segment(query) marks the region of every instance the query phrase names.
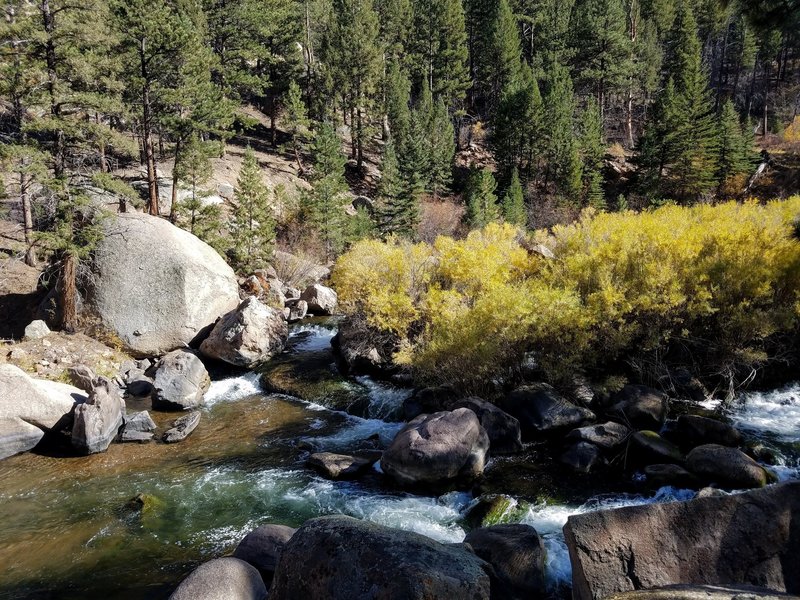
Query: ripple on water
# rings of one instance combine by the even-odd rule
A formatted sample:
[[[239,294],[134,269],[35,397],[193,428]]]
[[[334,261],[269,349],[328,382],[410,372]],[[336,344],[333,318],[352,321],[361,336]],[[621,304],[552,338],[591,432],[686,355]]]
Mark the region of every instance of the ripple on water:
[[[259,379],[259,374],[255,372],[249,372],[242,375],[228,378],[212,382],[208,390],[205,395],[205,406],[210,407],[220,402],[230,402],[242,400],[263,393],[260,386]]]
[[[733,407],[731,418],[735,425],[744,430],[757,434],[769,433],[786,442],[800,442],[800,383],[796,383],[781,389],[765,392],[750,392],[742,395],[741,400]]]

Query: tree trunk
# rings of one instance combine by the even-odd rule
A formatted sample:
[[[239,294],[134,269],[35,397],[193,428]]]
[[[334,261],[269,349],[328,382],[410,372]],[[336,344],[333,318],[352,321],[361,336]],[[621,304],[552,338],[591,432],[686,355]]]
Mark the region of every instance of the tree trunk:
[[[141,75],[144,81],[142,91],[143,116],[142,123],[142,142],[146,165],[148,184],[148,200],[147,204],[148,214],[159,216],[159,204],[157,172],[152,135],[152,119],[150,97],[150,81],[148,75],[146,56],[146,39],[142,38],[140,44],[140,51]]]
[[[175,224],[177,220],[178,190],[178,178],[179,168],[178,166],[180,157],[181,145],[181,141],[179,137],[176,141],[173,171],[172,182],[171,199],[170,214],[169,218],[171,223]]]
[[[77,260],[73,254],[69,253],[64,253],[62,260],[62,271],[58,289],[59,301],[62,313],[61,318],[61,327],[63,331],[70,333],[76,331],[78,318],[77,311],[77,295],[76,282]]]
[[[274,95],[271,95],[270,106],[270,141],[273,148],[277,146],[277,131],[276,127],[277,109],[277,103]]]
[[[32,267],[36,266],[36,257],[34,252],[32,239],[33,235],[33,226],[32,213],[28,189],[29,183],[23,172],[20,172],[19,177],[20,182],[21,202],[23,214],[24,238],[26,248],[24,260],[25,264]]]

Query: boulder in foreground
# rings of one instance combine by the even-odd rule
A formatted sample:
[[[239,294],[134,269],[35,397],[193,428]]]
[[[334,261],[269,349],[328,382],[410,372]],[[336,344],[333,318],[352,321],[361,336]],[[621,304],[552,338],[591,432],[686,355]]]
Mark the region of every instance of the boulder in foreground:
[[[124,422],[125,406],[117,387],[108,380],[100,380],[93,388],[86,402],[76,406],[71,438],[72,447],[85,454],[92,454],[106,451],[108,447],[116,438]]]
[[[158,364],[153,386],[153,395],[152,400],[154,409],[177,410],[184,410],[197,408],[204,404],[204,395],[210,385],[210,377],[203,363],[193,352],[186,350],[176,350],[161,358]]]
[[[743,489],[761,487],[765,486],[769,479],[767,472],[756,461],[737,449],[715,444],[707,444],[694,449],[687,455],[687,466],[689,470],[703,480],[716,483],[724,487]]]
[[[800,554],[800,482],[792,482],[740,494],[699,498],[685,502],[643,505],[571,516],[564,529],[573,569],[573,599],[578,600],[597,600],[616,593],[680,584],[713,585],[739,584],[760,586],[783,592],[800,593],[800,570],[796,559]]]
[[[245,561],[258,569],[265,582],[271,581],[278,563],[282,549],[297,530],[284,525],[272,524],[267,524],[258,527],[246,535],[239,544],[234,552],[233,556]]]
[[[264,583],[257,569],[239,558],[225,557],[209,561],[196,568],[178,587],[170,596],[170,600],[265,600],[267,596],[267,591]]]
[[[603,600],[798,600],[800,597],[781,593],[765,588],[750,586],[720,585],[716,586],[706,585],[675,585],[647,590],[626,592],[609,596]]]
[[[329,516],[309,520],[299,528],[282,550],[270,593],[270,600],[351,600],[363,598],[417,600],[444,599],[490,600],[490,580],[486,570],[489,566],[475,555],[460,546],[444,545],[419,534],[390,528],[344,516]]]
[[[87,304],[89,310],[135,354],[153,356],[186,346],[222,315],[234,309],[239,301],[237,280],[233,271],[215,250],[194,236],[163,219],[139,213],[123,213],[104,221],[105,235],[95,250]]]

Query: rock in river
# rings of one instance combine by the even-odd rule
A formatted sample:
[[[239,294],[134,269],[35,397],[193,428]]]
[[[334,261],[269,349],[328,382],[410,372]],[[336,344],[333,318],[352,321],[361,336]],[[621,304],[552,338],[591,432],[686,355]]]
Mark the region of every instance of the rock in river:
[[[348,455],[325,452],[312,454],[307,461],[310,466],[324,476],[330,479],[341,479],[355,477],[367,470],[371,467],[374,461],[366,458],[362,458]]]
[[[210,385],[210,377],[203,363],[193,352],[184,349],[174,351],[161,358],[158,364],[153,386],[153,394],[152,401],[154,409],[173,410],[183,410],[196,408],[204,404],[204,395]]]
[[[338,304],[338,297],[335,291],[330,288],[317,283],[311,285],[304,290],[300,298],[307,303],[308,312],[315,315],[321,315],[325,316],[334,314]]]
[[[500,404],[501,408],[518,419],[524,433],[535,434],[543,434],[565,429],[578,427],[594,420],[596,416],[590,410],[577,406],[568,401],[549,385],[545,384],[532,384],[519,387],[509,394]]]
[[[425,536],[343,516],[329,516],[309,520],[296,532],[282,550],[270,593],[271,600],[296,600],[300,599],[351,600],[364,598],[416,600],[451,599],[489,600],[490,596],[490,580],[487,574],[488,564],[461,546],[442,545]]]
[[[694,415],[687,414],[678,416],[675,432],[683,441],[692,446],[704,444],[718,444],[726,446],[739,446],[742,442],[742,437],[739,431],[730,425],[715,419]]]
[[[473,479],[482,473],[489,444],[489,438],[474,412],[466,408],[459,408],[452,411],[445,411],[427,415],[421,415],[410,422],[399,432],[382,456],[381,469],[401,485],[412,485],[424,483],[438,483],[456,479]]]
[[[282,549],[297,530],[284,525],[272,524],[267,524],[258,527],[244,537],[235,550],[233,556],[242,560],[257,568],[266,582],[271,581],[278,563]]]
[[[610,449],[614,448],[622,444],[627,438],[631,431],[624,425],[612,421],[606,422],[608,423],[592,425],[575,429],[570,432],[567,436],[568,440],[589,442],[601,448]]]
[[[647,589],[676,584],[718,585],[723,584],[743,584],[763,586],[774,590],[800,594],[800,571],[797,567],[797,558],[800,554],[800,482],[792,482],[739,494],[700,498],[688,501],[634,506],[570,516],[564,530],[573,569],[573,599],[578,600],[595,600],[626,591]]]
[[[107,380],[99,380],[92,390],[87,401],[76,407],[71,439],[72,446],[81,453],[90,454],[106,451],[111,443],[117,436],[123,424],[125,406],[117,387],[111,382]]]
[[[253,296],[245,300],[234,310],[224,316],[214,327],[208,338],[201,343],[200,350],[204,355],[239,367],[252,368],[267,361],[283,350],[288,338],[288,327],[281,312],[267,306]]]
[[[453,408],[468,408],[475,413],[489,436],[490,444],[490,453],[495,454],[510,454],[522,451],[522,445],[519,421],[493,404],[476,397],[468,397],[456,403]]]
[[[737,449],[714,444],[707,444],[694,449],[687,455],[687,466],[690,471],[702,479],[733,488],[746,488],[763,487],[768,482],[769,477],[765,469],[748,456]]]
[[[668,396],[652,388],[642,385],[626,385],[612,397],[613,406],[608,411],[610,416],[632,428],[659,431],[664,424],[667,417],[668,407]]]
[[[199,411],[193,411],[175,420],[172,424],[172,428],[165,432],[162,439],[166,443],[174,443],[179,442],[187,438],[195,429],[200,422],[201,414]]]
[[[264,583],[257,569],[244,561],[233,557],[225,557],[209,561],[196,568],[178,587],[170,596],[170,600],[265,600],[267,596],[267,591]]]
[[[124,213],[104,220],[105,235],[94,252],[88,297],[88,307],[108,330],[114,332],[129,350],[138,355],[159,355],[186,346],[220,316],[234,309],[239,301],[237,280],[233,271],[215,250],[194,236],[163,219],[139,213]]]

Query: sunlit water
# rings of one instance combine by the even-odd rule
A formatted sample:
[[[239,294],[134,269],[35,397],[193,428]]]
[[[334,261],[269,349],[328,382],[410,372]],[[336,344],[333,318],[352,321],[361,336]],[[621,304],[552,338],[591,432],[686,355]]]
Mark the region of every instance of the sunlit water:
[[[314,516],[340,513],[415,532],[446,543],[462,541],[469,528],[465,516],[477,500],[468,492],[452,492],[437,496],[406,494],[385,485],[377,463],[370,476],[355,482],[327,481],[305,467],[308,453],[319,450],[349,452],[388,444],[402,425],[397,418],[409,391],[359,376],[355,384],[368,393],[367,415],[359,417],[287,396],[263,394],[255,372],[213,382],[206,396],[201,424],[192,436],[178,445],[113,445],[107,453],[86,457],[19,455],[0,463],[0,598],[166,598],[179,580],[201,561],[230,553],[245,534],[257,525],[271,522],[298,526]],[[570,515],[597,509],[690,498],[693,492],[664,488],[645,494],[616,493],[593,496],[590,488],[573,503],[534,502],[514,518],[535,527],[545,539],[549,583],[555,595],[563,595],[571,576],[568,556],[561,529]],[[797,453],[792,450],[800,439],[800,388],[793,387],[769,394],[753,395],[729,414],[738,426],[780,448],[785,477],[797,476]],[[330,353],[331,327],[309,325],[293,328],[293,351],[299,361],[305,353]],[[139,493],[151,499],[145,511],[135,511],[125,505]],[[176,415],[151,412],[162,431]]]

